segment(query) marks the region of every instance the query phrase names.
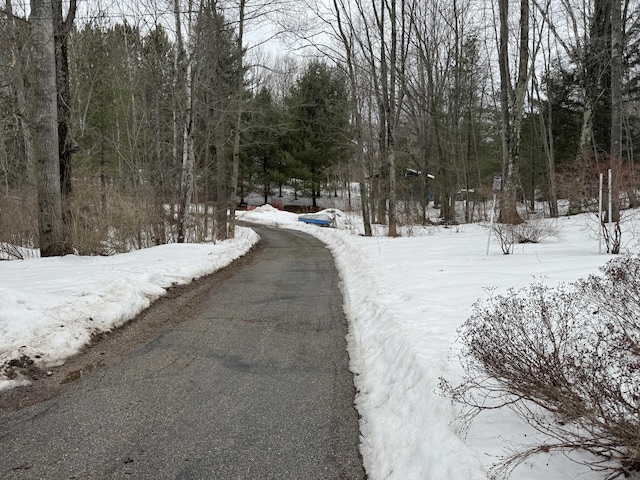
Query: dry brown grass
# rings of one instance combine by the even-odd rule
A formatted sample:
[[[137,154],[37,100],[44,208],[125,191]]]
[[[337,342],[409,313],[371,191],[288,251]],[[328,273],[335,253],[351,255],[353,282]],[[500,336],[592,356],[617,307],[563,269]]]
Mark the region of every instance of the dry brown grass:
[[[142,194],[122,192],[110,186],[103,187],[98,180],[84,179],[75,183],[70,206],[70,229],[73,252],[82,255],[110,255],[175,241],[173,217],[165,209],[163,201],[152,190]],[[38,242],[37,203],[35,190],[24,188],[13,190],[0,196],[0,259],[10,260],[21,259],[37,255]]]
[[[0,259],[21,259],[36,255],[34,249],[37,245],[37,214],[36,193],[35,189],[23,188],[11,190],[0,195]]]

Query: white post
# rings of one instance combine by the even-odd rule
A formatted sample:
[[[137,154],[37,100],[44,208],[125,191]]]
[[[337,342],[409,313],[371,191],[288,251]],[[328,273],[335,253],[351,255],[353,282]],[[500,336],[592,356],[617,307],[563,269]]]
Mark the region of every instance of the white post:
[[[490,244],[491,236],[493,232],[495,213],[496,207],[497,193],[501,191],[502,187],[502,179],[501,175],[495,175],[493,181],[492,189],[493,193],[493,203],[491,212],[491,216],[489,233],[488,237],[486,255],[489,255]]]
[[[489,255],[490,246],[490,242],[493,231],[494,221],[495,216],[496,200],[497,195],[494,192],[493,198],[493,202],[491,211],[490,224],[488,239],[487,244],[486,255]]]
[[[602,254],[602,242],[603,214],[602,210],[603,202],[603,173],[599,173],[599,199],[598,222],[599,220],[598,231],[599,253]]]

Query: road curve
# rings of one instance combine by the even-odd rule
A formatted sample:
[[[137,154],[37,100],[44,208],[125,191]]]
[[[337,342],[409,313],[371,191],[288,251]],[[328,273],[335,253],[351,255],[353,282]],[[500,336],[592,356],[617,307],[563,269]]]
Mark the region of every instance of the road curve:
[[[358,417],[353,405],[354,390],[345,343],[346,327],[337,275],[330,252],[317,240],[302,233],[265,227],[255,227],[265,243],[258,257],[207,294],[199,305],[189,310],[189,318],[171,330],[165,331],[121,360],[73,383],[56,398],[16,411],[0,413],[0,478],[13,479],[358,479],[366,478],[359,452]]]

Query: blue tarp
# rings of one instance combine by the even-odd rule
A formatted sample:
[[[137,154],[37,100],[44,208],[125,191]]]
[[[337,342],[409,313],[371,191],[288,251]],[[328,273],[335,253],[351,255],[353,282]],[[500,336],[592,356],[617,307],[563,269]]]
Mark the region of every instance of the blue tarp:
[[[331,218],[327,215],[323,214],[310,214],[306,215],[300,215],[297,220],[308,224],[312,224],[324,226],[329,226],[332,222]]]

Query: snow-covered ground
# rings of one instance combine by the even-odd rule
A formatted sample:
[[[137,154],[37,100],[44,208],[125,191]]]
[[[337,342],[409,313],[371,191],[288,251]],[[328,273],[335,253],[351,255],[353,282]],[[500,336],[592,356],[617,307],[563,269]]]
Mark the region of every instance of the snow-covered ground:
[[[90,340],[93,333],[110,330],[133,318],[174,285],[186,283],[224,267],[248,251],[259,238],[253,230],[240,227],[236,240],[210,244],[169,244],[112,256],[79,257],[74,255],[46,258],[30,258],[18,261],[0,261],[0,367],[9,360],[25,355],[44,365],[54,365],[62,363],[64,359],[77,353]],[[20,383],[25,383],[23,379],[10,380],[0,375],[0,391]]]
[[[245,220],[307,231],[324,241],[333,253],[342,281],[345,311],[350,324],[349,347],[358,395],[356,404],[361,415],[362,453],[370,479],[459,479],[470,480],[486,478],[487,471],[509,447],[528,443],[534,434],[518,418],[506,411],[485,412],[475,419],[466,437],[459,433],[457,418],[460,408],[438,392],[440,377],[455,384],[463,374],[457,357],[456,330],[470,316],[472,303],[486,296],[485,288],[520,287],[542,277],[548,285],[574,280],[594,272],[611,257],[599,254],[591,221],[585,216],[558,219],[560,238],[550,238],[541,243],[516,246],[513,255],[503,255],[495,238],[486,254],[488,228],[476,224],[447,228],[442,227],[412,228],[413,237],[361,237],[356,219],[335,211],[338,230],[302,224],[295,215],[264,206],[238,215]],[[163,294],[165,288],[218,269],[246,251],[257,239],[251,230],[242,227],[237,240],[210,245],[168,245],[111,257],[65,257],[0,263],[0,364],[23,353],[44,362],[55,363],[76,352],[94,331],[122,324]],[[511,477],[520,480],[603,479],[603,473],[596,473],[560,455],[538,457],[519,466]],[[13,383],[0,378],[0,388]]]

